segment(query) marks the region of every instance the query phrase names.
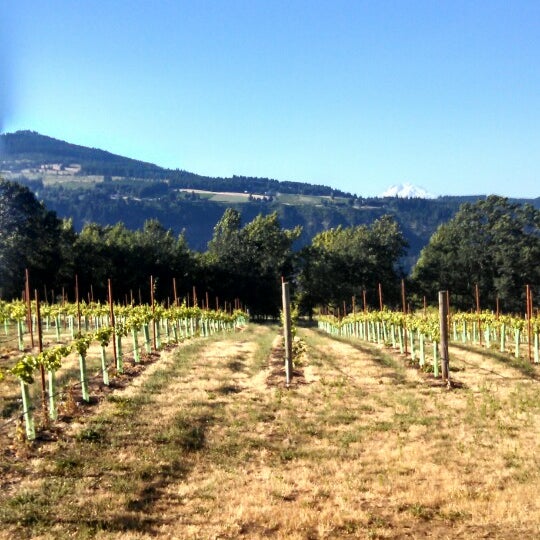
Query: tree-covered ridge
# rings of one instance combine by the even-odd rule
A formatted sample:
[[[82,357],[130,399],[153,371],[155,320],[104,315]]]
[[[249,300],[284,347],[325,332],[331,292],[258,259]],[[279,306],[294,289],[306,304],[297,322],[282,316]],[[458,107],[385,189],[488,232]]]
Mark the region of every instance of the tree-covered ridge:
[[[148,280],[152,275],[157,283],[156,294],[161,301],[172,298],[174,281],[180,295],[191,294],[192,288],[230,303],[237,299],[249,308],[252,315],[277,315],[281,304],[280,285],[282,278],[290,280],[305,297],[310,296],[325,304],[343,299],[327,279],[341,276],[330,276],[322,264],[336,257],[330,268],[338,268],[348,250],[348,240],[358,238],[355,262],[370,270],[359,283],[359,276],[347,275],[353,289],[360,286],[373,287],[378,279],[384,276],[395,280],[394,268],[402,251],[403,241],[397,224],[389,216],[376,221],[372,227],[340,228],[326,232],[325,253],[320,252],[321,235],[301,254],[293,250],[293,244],[302,232],[300,226],[289,229],[283,227],[276,212],[257,215],[245,224],[239,212],[232,208],[226,209],[214,227],[212,238],[204,253],[190,251],[183,234],[176,235],[156,220],[147,220],[140,229],[131,230],[121,223],[111,226],[88,223],[79,234],[69,220],[63,221],[37,201],[29,189],[12,182],[0,180],[0,211],[2,238],[0,246],[0,296],[7,298],[19,297],[24,285],[24,269],[29,268],[34,288],[71,291],[77,275],[81,294],[104,299],[107,293],[107,280],[112,279],[117,298],[140,298],[148,302]],[[309,267],[303,263],[307,260],[318,263]]]
[[[203,252],[212,235],[214,225],[227,207],[233,207],[240,212],[244,222],[248,222],[260,213],[265,215],[276,212],[284,228],[302,227],[302,234],[295,244],[296,248],[309,244],[313,236],[326,229],[340,226],[347,227],[368,224],[388,213],[394,215],[403,230],[410,248],[403,260],[404,267],[409,270],[431,234],[440,223],[451,218],[459,206],[458,201],[446,201],[441,204],[428,200],[387,198],[383,199],[355,197],[326,187],[294,182],[282,182],[261,178],[206,178],[184,171],[167,171],[133,160],[118,163],[112,154],[76,146],[28,132],[0,136],[0,142],[9,141],[10,151],[4,149],[2,165],[6,177],[29,187],[46,205],[61,217],[71,219],[76,231],[81,231],[86,223],[97,223],[103,226],[113,225],[120,221],[130,229],[142,228],[146,220],[157,218],[166,228],[170,228],[177,234],[183,232],[190,247]],[[250,197],[222,198],[190,190],[201,189],[214,193],[221,191],[254,194],[265,194],[263,198]],[[50,165],[71,164],[76,157],[81,168],[76,174],[65,170],[51,171]]]
[[[239,212],[243,223],[251,222],[258,214],[267,215],[276,212],[282,226],[287,229],[302,228],[302,233],[294,244],[296,250],[311,243],[314,236],[330,228],[369,225],[386,214],[394,216],[409,246],[399,262],[407,274],[414,265],[422,249],[439,226],[452,218],[462,203],[483,200],[486,196],[442,197],[431,199],[387,197],[383,198],[355,196],[326,187],[296,182],[280,182],[271,179],[239,177],[225,178],[211,178],[180,170],[168,170],[146,163],[121,157],[99,150],[73,145],[31,132],[18,132],[0,136],[0,169],[5,171],[5,177],[29,187],[46,206],[62,218],[71,220],[75,231],[80,232],[87,223],[96,223],[105,227],[121,222],[130,230],[141,229],[146,221],[156,219],[166,228],[183,235],[190,248],[204,252],[213,234],[213,228],[228,206]],[[540,198],[528,202],[540,209]],[[75,161],[78,167],[69,167]],[[512,200],[519,203],[528,201]]]
[[[203,176],[179,169],[168,169],[149,163],[119,156],[103,150],[72,144],[31,131],[18,131],[18,132],[0,135],[0,157],[3,170],[20,170],[26,166],[57,163],[67,165],[74,163],[81,165],[80,174],[89,175],[116,176],[136,179],[167,180],[170,188],[179,188],[218,191],[234,191],[256,193],[265,193],[274,192],[328,196],[333,194],[337,196],[346,196],[350,195],[329,187],[300,182],[282,181],[266,178],[235,176],[228,178]]]
[[[155,219],[146,221],[142,227],[132,230],[121,223],[105,226],[89,222],[77,233],[69,220],[61,220],[36,199],[29,189],[12,182],[0,180],[0,297],[19,298],[24,284],[24,269],[30,270],[34,287],[71,291],[77,274],[82,293],[105,299],[109,277],[115,284],[115,293],[121,298],[140,297],[147,302],[149,276],[156,278],[158,299],[173,298],[173,281],[181,294],[191,293],[192,287],[228,302],[239,300],[255,315],[277,315],[280,304],[280,282],[283,277],[291,282],[295,299],[306,314],[322,304],[350,310],[353,299],[367,296],[371,307],[380,304],[377,292],[380,283],[386,305],[400,305],[400,280],[405,276],[400,262],[408,243],[397,221],[390,215],[383,215],[369,224],[331,227],[317,234],[300,250],[292,249],[302,232],[300,227],[284,228],[277,212],[258,214],[246,223],[237,209],[228,208],[215,223],[210,241],[204,253],[190,250],[183,234],[178,235]],[[434,302],[438,290],[449,289],[453,305],[466,310],[474,307],[475,285],[479,287],[484,307],[493,308],[497,298],[506,311],[520,311],[524,305],[525,284],[540,291],[540,211],[529,205],[519,205],[500,197],[492,196],[473,204],[465,203],[454,218],[439,228],[423,251],[408,286],[410,292]]]
[[[11,164],[15,161],[19,162],[19,168],[29,164],[36,164],[57,163],[65,165],[80,164],[84,173],[89,169],[101,166],[107,170],[140,171],[142,179],[152,174],[159,176],[163,170],[158,166],[133,159],[122,157],[103,150],[72,144],[31,131],[20,131],[1,135],[0,148],[0,156],[4,165]]]

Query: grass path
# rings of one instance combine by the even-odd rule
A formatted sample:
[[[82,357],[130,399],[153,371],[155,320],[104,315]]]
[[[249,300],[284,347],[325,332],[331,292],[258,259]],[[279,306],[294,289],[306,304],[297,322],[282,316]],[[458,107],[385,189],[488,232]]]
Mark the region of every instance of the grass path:
[[[285,388],[277,345],[277,327],[251,325],[241,333],[188,342],[155,363],[128,388],[111,393],[93,414],[66,431],[59,441],[26,449],[26,459],[1,461],[4,474],[0,499],[1,538],[196,539],[451,538],[535,538],[540,536],[540,508],[536,495],[539,478],[540,400],[536,379],[517,367],[469,350],[452,350],[452,374],[459,387],[449,391],[426,375],[404,365],[401,359],[375,346],[329,337],[311,329],[300,329],[308,351],[298,368],[291,388]]]

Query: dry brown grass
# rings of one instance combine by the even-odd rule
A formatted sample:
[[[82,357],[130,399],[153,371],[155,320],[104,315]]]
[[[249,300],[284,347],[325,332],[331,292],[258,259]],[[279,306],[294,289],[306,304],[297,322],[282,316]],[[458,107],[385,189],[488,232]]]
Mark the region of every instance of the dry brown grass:
[[[534,538],[540,537],[540,507],[536,495],[539,478],[540,383],[515,368],[474,351],[452,350],[452,375],[458,386],[450,391],[429,376],[405,365],[402,359],[376,347],[329,338],[309,329],[300,330],[309,348],[290,388],[285,387],[274,327],[251,326],[244,333],[188,342],[147,369],[134,386],[114,393],[59,441],[30,447],[25,462],[4,458],[2,464],[16,481],[2,484],[0,519],[6,523],[0,538],[196,539],[450,538]]]

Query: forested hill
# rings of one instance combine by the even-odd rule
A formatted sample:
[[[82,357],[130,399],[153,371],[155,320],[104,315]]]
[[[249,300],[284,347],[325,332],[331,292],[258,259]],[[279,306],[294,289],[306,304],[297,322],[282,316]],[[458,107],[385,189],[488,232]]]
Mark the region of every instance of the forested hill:
[[[409,270],[437,227],[451,218],[463,202],[472,202],[484,196],[442,197],[435,199],[367,198],[361,196],[362,184],[358,185],[358,195],[352,195],[329,187],[298,182],[281,182],[273,179],[240,177],[212,178],[185,171],[165,169],[156,165],[115,155],[105,151],[71,144],[29,131],[0,135],[0,175],[8,180],[14,180],[29,187],[51,209],[56,211],[60,217],[72,218],[75,228],[79,231],[85,223],[94,222],[104,225],[122,222],[131,229],[141,228],[146,219],[156,218],[166,227],[178,233],[183,231],[191,248],[202,251],[206,249],[215,225],[228,206],[240,211],[244,224],[250,221],[257,215],[277,211],[282,226],[291,229],[300,224],[304,230],[296,246],[306,245],[316,233],[332,227],[368,224],[385,214],[392,214],[400,225],[409,244],[408,253],[403,260],[404,269]],[[540,199],[528,201],[540,209]]]
[[[350,194],[325,186],[299,182],[282,181],[266,178],[235,176],[228,178],[209,177],[178,169],[166,169],[153,164],[113,154],[103,150],[72,144],[31,131],[19,131],[0,136],[0,163],[3,169],[22,172],[38,168],[45,164],[53,165],[60,164],[65,168],[71,165],[80,165],[79,176],[92,175],[154,180],[167,180],[171,187],[202,190],[243,192],[263,194],[274,192],[325,196],[350,196]]]

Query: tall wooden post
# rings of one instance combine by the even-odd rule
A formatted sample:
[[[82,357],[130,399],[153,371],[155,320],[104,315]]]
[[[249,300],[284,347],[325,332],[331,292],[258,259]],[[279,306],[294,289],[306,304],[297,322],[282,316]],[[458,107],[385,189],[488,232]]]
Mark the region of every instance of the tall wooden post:
[[[380,282],[378,285],[379,301],[380,312],[381,311],[383,311],[383,298],[382,289],[382,285]]]
[[[292,377],[293,362],[292,361],[292,338],[291,319],[290,300],[289,283],[283,281],[282,286],[282,293],[284,334],[285,356],[286,385],[289,385]]]
[[[173,286],[174,302],[174,306],[177,307],[178,307],[178,299],[177,290],[176,279],[177,278],[173,277]]]
[[[38,337],[38,349],[39,353],[43,353],[43,342],[41,322],[40,305],[39,294],[36,288],[34,291],[36,306],[36,318]],[[42,397],[42,403],[44,412],[46,412],[47,406],[46,393],[45,370],[43,364],[40,364],[41,383]]]
[[[150,293],[151,301],[152,317],[153,325],[152,323],[153,333],[153,346],[155,352],[157,350],[156,327],[155,315],[154,292],[154,281],[153,276],[150,276]]]
[[[442,377],[450,386],[449,369],[448,337],[448,311],[447,313],[448,306],[447,299],[448,291],[439,291],[439,311],[440,333],[440,352],[442,368]]]
[[[532,321],[531,321],[533,313],[532,292],[530,285],[526,285],[526,305],[527,321],[528,343],[528,355],[529,361],[532,361],[532,350],[531,346],[532,338]]]
[[[367,294],[365,288],[363,291],[363,310],[365,314],[367,311]]]
[[[25,268],[25,297],[27,305],[27,324],[30,335],[31,341],[31,346],[33,350],[34,345],[33,326],[32,321],[31,302],[30,289],[29,270]]]
[[[407,312],[406,293],[405,286],[405,281],[406,280],[402,279],[401,282],[402,308],[404,316],[406,316]],[[408,352],[407,328],[406,323],[406,322],[404,322],[403,333],[404,331],[404,352],[406,356]]]
[[[77,326],[78,334],[82,333],[81,332],[81,312],[80,308],[79,291],[78,276],[76,273],[75,278],[75,295],[77,310]]]
[[[480,309],[480,304],[479,287],[477,282],[475,285],[476,306],[477,318],[478,333],[479,339],[479,344],[482,345],[482,334],[481,330]]]
[[[116,337],[115,324],[114,307],[112,291],[112,283],[110,277],[108,280],[108,293],[110,316],[110,324],[113,330],[112,338],[114,362],[115,366],[117,366],[117,358]]]

